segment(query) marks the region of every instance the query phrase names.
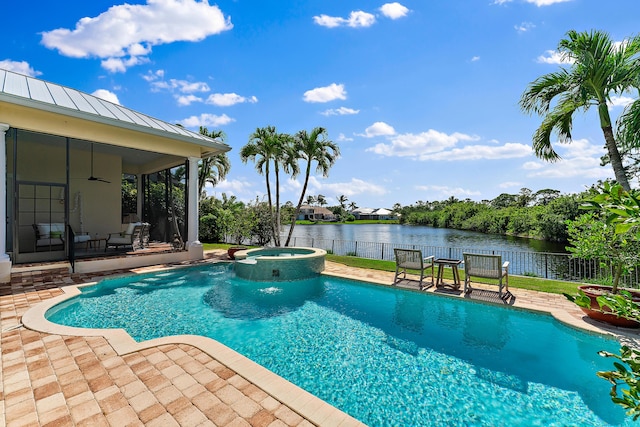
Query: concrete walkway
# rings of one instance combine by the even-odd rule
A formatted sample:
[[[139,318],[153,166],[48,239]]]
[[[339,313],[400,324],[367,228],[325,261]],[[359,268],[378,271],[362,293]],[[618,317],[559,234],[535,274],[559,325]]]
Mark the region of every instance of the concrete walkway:
[[[62,295],[64,287],[93,282],[107,276],[144,272],[147,268],[133,271],[114,271],[93,275],[70,274],[63,270],[24,272],[12,275],[12,284],[0,285],[0,342],[1,354],[0,377],[0,426],[128,426],[132,425],[167,426],[258,426],[362,425],[348,416],[318,415],[327,412],[325,407],[314,412],[309,412],[309,405],[316,403],[302,393],[291,395],[291,388],[278,384],[288,392],[282,393],[265,383],[263,374],[249,375],[250,369],[243,369],[244,377],[231,367],[235,359],[227,359],[223,362],[197,346],[181,343],[167,343],[121,355],[105,336],[74,336],[28,330],[21,324],[24,312],[44,301]],[[583,319],[582,312],[561,296],[514,289],[504,301],[497,297],[496,288],[477,286],[472,293],[464,297],[494,303],[551,312],[563,321],[592,331],[624,335],[628,339],[636,339],[639,332],[611,329]],[[389,285],[393,279],[392,273],[351,268],[328,262],[325,273]],[[461,292],[431,287],[428,291],[452,297],[463,297]],[[208,259],[227,259],[223,251],[208,252]],[[406,281],[399,285],[418,290],[415,282]]]

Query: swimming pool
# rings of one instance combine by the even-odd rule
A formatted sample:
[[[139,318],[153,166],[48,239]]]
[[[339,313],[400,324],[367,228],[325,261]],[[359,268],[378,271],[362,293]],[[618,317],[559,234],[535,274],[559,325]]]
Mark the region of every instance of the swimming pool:
[[[618,342],[565,327],[550,316],[324,276],[297,282],[254,282],[237,279],[227,264],[186,268],[146,275],[106,280],[46,312],[48,320],[64,325],[97,328],[124,328],[138,341],[169,335],[192,334],[210,336],[371,426],[417,425],[506,425],[577,426],[634,425],[624,417],[623,410],[610,402],[608,384],[594,375],[597,370],[611,368],[611,362],[597,355],[598,350],[618,351]]]

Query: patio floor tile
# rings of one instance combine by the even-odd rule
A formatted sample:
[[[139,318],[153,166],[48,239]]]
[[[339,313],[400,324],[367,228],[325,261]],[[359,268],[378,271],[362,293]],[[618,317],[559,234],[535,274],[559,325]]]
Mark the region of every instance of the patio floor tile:
[[[120,356],[105,337],[78,337],[44,333],[28,330],[21,325],[21,316],[30,308],[41,302],[62,294],[64,286],[91,282],[112,275],[129,273],[123,270],[89,274],[70,274],[64,269],[14,273],[10,283],[0,285],[0,426],[59,426],[63,425],[112,426],[171,426],[190,425],[274,427],[283,426],[310,426],[314,424],[235,371],[195,346],[184,344],[165,344]],[[505,301],[497,298],[495,289],[478,286],[469,298],[524,307],[559,307],[571,314],[579,323],[583,315],[562,296],[512,289],[512,298]],[[394,274],[354,269],[327,262],[326,271],[330,274],[390,284]],[[207,258],[227,259],[225,251],[216,251]]]

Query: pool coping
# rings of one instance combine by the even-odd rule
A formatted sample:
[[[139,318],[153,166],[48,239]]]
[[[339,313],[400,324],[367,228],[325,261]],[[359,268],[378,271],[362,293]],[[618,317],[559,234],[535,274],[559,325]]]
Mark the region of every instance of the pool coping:
[[[98,329],[69,327],[50,322],[44,317],[47,310],[64,301],[81,293],[81,288],[92,286],[99,282],[69,285],[62,288],[63,294],[42,302],[31,308],[22,316],[22,324],[29,329],[45,333],[61,335],[89,337],[104,337],[119,356],[169,344],[187,344],[198,348],[269,394],[311,422],[318,425],[347,427],[367,425],[323,400],[219,342],[211,338],[195,335],[174,335],[141,342],[137,342],[123,329]],[[609,330],[576,317],[563,309],[550,306],[527,306],[514,305],[506,306],[510,308],[549,314],[562,323],[573,328],[601,335],[608,335],[620,341],[627,339],[638,340],[638,333],[615,329]],[[394,287],[417,292],[426,292],[404,286],[393,286],[386,280],[369,276],[364,277],[325,270],[322,275],[330,276],[383,286],[390,288]],[[187,267],[188,266],[161,266],[133,274],[140,274]],[[459,295],[447,293],[438,293],[433,289],[428,293],[451,298],[464,298]],[[471,300],[478,303],[501,305],[492,302]],[[214,261],[211,263],[228,263],[228,261]]]

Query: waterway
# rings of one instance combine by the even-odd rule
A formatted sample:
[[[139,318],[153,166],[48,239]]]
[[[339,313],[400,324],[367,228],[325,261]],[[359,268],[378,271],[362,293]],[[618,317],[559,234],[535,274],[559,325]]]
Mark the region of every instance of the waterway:
[[[461,248],[470,250],[479,249],[485,250],[506,251],[539,252],[566,253],[565,244],[540,240],[460,230],[422,226],[391,224],[318,224],[314,225],[295,225],[293,237],[343,241],[372,242],[381,243],[415,245],[445,248]],[[285,227],[284,233],[285,239],[289,228]]]

